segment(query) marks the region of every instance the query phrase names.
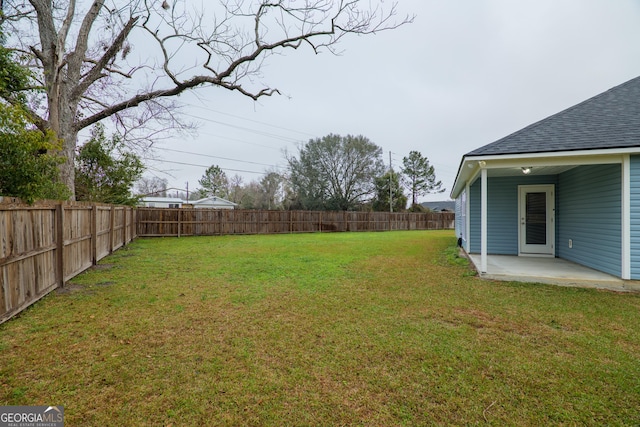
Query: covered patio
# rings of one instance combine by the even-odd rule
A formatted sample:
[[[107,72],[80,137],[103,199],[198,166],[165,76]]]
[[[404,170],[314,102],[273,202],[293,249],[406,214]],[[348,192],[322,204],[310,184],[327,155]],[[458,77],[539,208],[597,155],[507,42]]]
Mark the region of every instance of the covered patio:
[[[559,258],[515,256],[503,255],[488,255],[486,272],[480,274],[480,277],[493,280],[526,282],[552,284],[565,286],[588,287],[620,291],[640,291],[640,282],[621,279],[617,277]],[[481,254],[466,254],[476,268],[480,272]]]

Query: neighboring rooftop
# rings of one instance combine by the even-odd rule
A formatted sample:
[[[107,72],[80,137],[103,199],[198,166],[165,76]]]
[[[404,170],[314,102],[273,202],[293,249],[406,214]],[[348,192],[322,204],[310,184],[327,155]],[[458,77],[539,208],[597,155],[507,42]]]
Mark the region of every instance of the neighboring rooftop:
[[[455,211],[455,201],[451,200],[446,201],[426,202],[421,203],[421,206],[430,210],[434,212],[447,211],[451,212]]]
[[[465,156],[479,156],[566,151],[635,147],[640,146],[640,76],[558,113],[548,117],[494,142],[467,153]]]

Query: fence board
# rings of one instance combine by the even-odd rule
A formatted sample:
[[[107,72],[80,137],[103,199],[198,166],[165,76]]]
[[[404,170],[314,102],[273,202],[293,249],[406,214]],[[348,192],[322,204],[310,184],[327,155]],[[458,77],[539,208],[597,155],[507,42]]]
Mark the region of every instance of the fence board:
[[[8,203],[0,203],[0,323],[6,321],[70,279],[90,267],[113,250],[123,246],[135,238],[135,209],[128,207],[77,203],[45,202],[32,206],[24,205],[12,200]]]

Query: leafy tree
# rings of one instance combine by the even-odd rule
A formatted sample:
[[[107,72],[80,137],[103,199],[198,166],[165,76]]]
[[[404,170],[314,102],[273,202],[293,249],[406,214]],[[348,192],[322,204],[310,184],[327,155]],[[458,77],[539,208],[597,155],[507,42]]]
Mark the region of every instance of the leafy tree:
[[[75,159],[76,163],[75,175],[76,179],[76,196],[77,200],[129,205],[136,205],[138,197],[132,196],[131,191],[135,182],[140,178],[144,170],[144,166],[138,157],[134,154],[125,150],[123,141],[115,135],[108,139],[105,135],[103,126],[99,124],[92,129],[92,138],[79,148]]]
[[[61,159],[54,155],[46,154],[47,150],[54,151],[60,146],[54,143],[55,139],[50,135],[31,128],[26,116],[22,113],[19,107],[11,107],[0,103],[0,195],[17,197],[28,203],[41,199],[66,199],[69,195],[67,187],[58,181],[58,166]]]
[[[407,198],[403,193],[403,190],[400,184],[400,176],[392,170],[375,179],[376,195],[372,205],[373,211],[390,211],[390,195],[392,198],[391,208],[393,208],[393,212],[398,212],[406,210]]]
[[[29,87],[31,78],[28,70],[16,64],[11,51],[0,45],[0,97],[6,101],[0,103],[0,195],[17,197],[29,203],[37,199],[66,199],[69,194],[57,178],[57,170],[60,160],[57,156],[46,154],[47,151],[54,151],[60,148],[60,144],[51,133],[38,131],[30,121],[25,106],[24,88]],[[0,32],[0,42],[4,38]]]
[[[205,172],[201,179],[198,181],[202,188],[200,194],[204,197],[208,197],[215,196],[223,198],[227,198],[229,193],[229,181],[224,171],[218,165],[211,165]]]
[[[200,7],[187,0],[114,2],[99,0],[90,2],[39,0],[1,0],[4,22],[12,26],[8,45],[21,51],[23,64],[31,66],[44,90],[32,97],[28,114],[41,131],[51,130],[63,142],[62,153],[65,161],[60,168],[61,181],[74,192],[74,162],[78,132],[108,118],[113,118],[121,134],[132,139],[144,139],[158,131],[179,126],[172,101],[183,92],[200,87],[217,87],[236,92],[253,99],[279,94],[278,89],[257,83],[262,64],[269,57],[302,47],[309,47],[316,53],[325,50],[332,52],[343,37],[350,34],[371,34],[410,22],[410,16],[395,22],[396,4],[382,1],[364,1],[320,0],[311,2],[258,0],[252,1],[222,0],[202,3]],[[10,102],[13,94],[0,93],[0,97]]]
[[[402,172],[404,177],[404,181],[412,197],[412,206],[417,205],[418,197],[424,195],[431,193],[440,193],[446,191],[442,186],[441,181],[436,181],[435,169],[429,162],[427,158],[417,151],[411,151],[408,157],[403,157],[403,165]]]
[[[354,210],[373,195],[375,188],[373,180],[384,172],[384,166],[382,160],[382,149],[364,136],[342,136],[331,134],[322,138],[312,139],[305,145],[299,148],[299,158],[289,156],[288,161],[291,173],[290,180],[298,199],[298,205],[304,209],[349,210]]]

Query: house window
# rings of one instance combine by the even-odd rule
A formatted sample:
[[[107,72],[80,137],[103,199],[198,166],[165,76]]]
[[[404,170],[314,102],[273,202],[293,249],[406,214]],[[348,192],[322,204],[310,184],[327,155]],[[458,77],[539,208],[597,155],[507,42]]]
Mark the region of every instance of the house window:
[[[169,208],[178,208],[181,206],[178,204],[169,204]]]

